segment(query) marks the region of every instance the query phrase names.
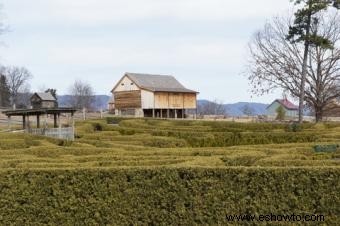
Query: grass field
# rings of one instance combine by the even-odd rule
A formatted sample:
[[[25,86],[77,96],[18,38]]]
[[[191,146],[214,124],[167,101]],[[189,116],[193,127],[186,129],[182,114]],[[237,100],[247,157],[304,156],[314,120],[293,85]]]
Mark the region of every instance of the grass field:
[[[55,224],[70,225],[80,221],[87,225],[181,225],[200,224],[209,225],[226,224],[224,214],[271,213],[291,214],[296,212],[326,215],[326,224],[336,225],[340,218],[340,151],[320,153],[314,152],[314,145],[331,145],[340,143],[340,124],[336,123],[293,125],[266,123],[246,123],[168,120],[106,118],[108,119],[77,122],[76,142],[68,142],[42,137],[34,137],[22,134],[0,133],[0,178],[0,223],[30,224],[34,225]]]

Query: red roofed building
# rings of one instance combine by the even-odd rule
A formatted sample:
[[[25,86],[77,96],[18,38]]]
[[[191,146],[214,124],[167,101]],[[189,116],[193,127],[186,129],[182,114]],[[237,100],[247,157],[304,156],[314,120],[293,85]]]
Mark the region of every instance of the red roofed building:
[[[276,117],[277,113],[277,108],[281,106],[285,109],[287,118],[288,117],[298,117],[298,113],[299,107],[294,104],[287,99],[277,99],[267,107],[267,115]]]

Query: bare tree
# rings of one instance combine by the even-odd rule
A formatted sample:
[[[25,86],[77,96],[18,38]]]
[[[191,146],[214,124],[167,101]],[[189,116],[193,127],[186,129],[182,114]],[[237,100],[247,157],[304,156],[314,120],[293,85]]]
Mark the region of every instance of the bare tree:
[[[198,113],[202,115],[227,115],[227,111],[225,106],[222,101],[216,99],[213,101],[207,101],[203,103],[198,106]]]
[[[253,108],[248,104],[247,104],[242,107],[240,109],[244,115],[248,116],[252,116],[255,115],[256,112],[254,108]]]
[[[81,109],[85,108],[88,109],[92,109],[95,101],[93,88],[92,88],[90,84],[80,80],[76,80],[70,88],[70,97],[67,104],[77,109]]]
[[[2,67],[1,72],[2,70],[2,74],[6,76],[8,86],[10,94],[10,100],[11,106],[15,107],[15,105],[19,104],[18,101],[18,97],[20,93],[28,93],[29,91],[29,86],[28,81],[33,77],[32,75],[26,68],[22,67],[12,66],[8,66],[10,67]]]
[[[19,108],[26,108],[30,106],[31,105],[30,100],[30,99],[32,95],[31,89],[29,84],[27,84],[21,88],[16,99],[16,106]]]
[[[286,38],[287,33],[292,24],[292,18],[277,17],[271,22],[266,24],[264,29],[256,33],[249,45],[250,53],[250,60],[247,71],[252,88],[253,93],[262,95],[279,88],[290,93],[293,97],[298,98],[301,92],[300,88],[302,75],[302,69],[304,48],[303,44],[289,42]],[[340,97],[340,90],[339,86],[340,76],[340,17],[338,14],[320,13],[317,19],[311,28],[312,33],[330,40],[334,44],[334,48],[325,48],[315,45],[310,46],[309,57],[307,68],[305,100],[308,106],[313,109],[315,113],[316,121],[321,121],[325,107],[336,98]]]

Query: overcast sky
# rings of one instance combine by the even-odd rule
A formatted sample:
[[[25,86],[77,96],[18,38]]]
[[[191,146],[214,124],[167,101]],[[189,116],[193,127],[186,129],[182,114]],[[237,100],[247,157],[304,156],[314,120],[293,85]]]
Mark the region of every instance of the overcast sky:
[[[247,50],[247,43],[256,30],[261,29],[266,21],[276,15],[283,14],[293,6],[289,0],[143,0],[0,0],[3,5],[3,15],[4,21],[12,31],[0,37],[0,40],[6,44],[0,47],[0,63],[7,65],[19,65],[28,68],[34,76],[32,83],[32,91],[44,87],[56,88],[61,95],[67,93],[69,87],[75,79],[82,79],[90,82],[97,94],[108,94],[114,85],[125,72],[164,74],[172,74],[188,88],[198,90],[200,99],[219,99],[227,103],[246,101],[269,103],[273,98],[281,97],[281,93],[251,98],[247,78],[240,75],[245,69]]]

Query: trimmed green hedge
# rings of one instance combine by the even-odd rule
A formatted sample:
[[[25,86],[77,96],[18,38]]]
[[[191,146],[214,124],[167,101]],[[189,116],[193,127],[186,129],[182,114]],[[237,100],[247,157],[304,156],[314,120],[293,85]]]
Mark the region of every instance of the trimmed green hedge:
[[[324,214],[327,225],[337,225],[340,221],[340,168],[232,168],[218,169],[171,169],[167,168],[155,169],[113,169],[101,170],[97,169],[57,170],[41,171],[37,170],[17,171],[0,171],[0,221],[2,225],[155,225],[224,225],[232,223],[226,221],[226,214],[306,214]],[[243,222],[242,225],[254,225],[254,222]],[[301,226],[307,222],[301,222]]]
[[[318,141],[319,137],[317,133],[308,132],[242,132],[229,132],[221,133],[223,132],[215,133],[189,132],[167,131],[155,131],[151,133],[154,136],[158,136],[173,137],[182,139],[186,140],[188,144],[192,147],[221,147],[243,145],[271,144],[291,143],[295,143],[314,142]]]

